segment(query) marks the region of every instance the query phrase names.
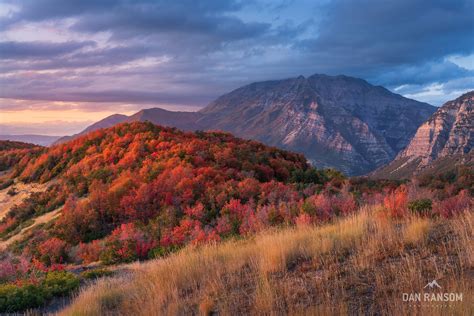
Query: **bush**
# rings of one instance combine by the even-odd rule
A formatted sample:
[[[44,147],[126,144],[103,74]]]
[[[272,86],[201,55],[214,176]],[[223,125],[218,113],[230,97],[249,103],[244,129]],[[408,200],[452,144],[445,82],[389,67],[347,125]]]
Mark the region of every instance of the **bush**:
[[[402,217],[406,214],[408,194],[407,187],[402,185],[394,191],[390,193],[385,196],[384,201],[384,205],[392,217]]]
[[[45,289],[53,296],[60,296],[68,294],[79,287],[80,281],[78,277],[73,274],[69,272],[63,271],[54,271],[48,273],[42,284]]]
[[[50,265],[57,263],[63,263],[67,258],[67,243],[62,240],[54,237],[45,241],[39,245],[38,249],[41,256],[40,258],[43,263]]]
[[[467,190],[462,190],[455,196],[446,199],[437,203],[434,208],[434,212],[441,215],[446,218],[448,218],[460,213],[468,208],[472,207],[473,203],[472,198]]]
[[[98,268],[96,269],[88,270],[81,273],[81,277],[82,277],[85,279],[95,279],[103,277],[105,277],[113,275],[113,272],[107,269]]]
[[[0,285],[0,313],[8,313],[22,311],[31,308],[35,308],[44,304],[54,296],[62,296],[68,294],[79,287],[79,278],[71,273],[62,271],[48,272],[43,281],[37,284],[27,284],[23,285],[9,284]]]
[[[50,296],[47,290],[44,288],[36,285],[30,284],[22,286],[19,286],[11,284],[0,285],[0,312],[4,313],[8,313],[21,311],[30,308],[34,308],[43,305]]]
[[[409,202],[408,207],[408,209],[412,212],[425,215],[430,211],[432,210],[432,201],[429,199],[420,199]]]

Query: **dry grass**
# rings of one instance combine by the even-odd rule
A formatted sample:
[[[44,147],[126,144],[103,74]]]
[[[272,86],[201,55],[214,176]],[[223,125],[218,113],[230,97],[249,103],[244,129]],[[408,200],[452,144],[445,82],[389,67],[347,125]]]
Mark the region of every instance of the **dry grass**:
[[[301,314],[314,315],[343,314],[394,315],[423,314],[442,315],[446,314],[461,315],[473,314],[472,300],[473,288],[473,238],[472,211],[468,211],[453,220],[433,220],[417,218],[394,220],[386,218],[375,208],[362,210],[359,214],[322,226],[268,231],[250,239],[228,242],[196,248],[189,247],[167,258],[130,265],[130,273],[110,279],[103,279],[82,291],[69,307],[62,311],[61,315],[171,315],[196,314],[207,315],[217,312],[223,315],[245,314],[260,315]],[[463,292],[464,302],[434,304],[415,305],[402,301],[402,292],[422,292],[425,284],[436,278],[446,292],[454,291]]]

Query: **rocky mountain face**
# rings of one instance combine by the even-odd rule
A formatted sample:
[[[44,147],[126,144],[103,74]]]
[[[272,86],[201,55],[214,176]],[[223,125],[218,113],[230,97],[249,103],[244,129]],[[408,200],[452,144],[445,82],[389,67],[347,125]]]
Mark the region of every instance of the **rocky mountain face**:
[[[240,137],[262,141],[267,144],[287,149],[305,154],[312,164],[318,167],[332,167],[340,170],[349,175],[361,175],[389,162],[406,146],[420,124],[426,120],[435,110],[433,106],[397,95],[380,86],[374,86],[361,79],[344,76],[313,75],[307,78],[302,76],[288,79],[253,83],[235,90],[220,97],[198,112],[174,112],[158,109],[143,110],[132,116],[120,119],[124,121],[150,121],[157,124],[189,130],[201,129],[205,130],[214,129],[228,131]]]
[[[390,161],[406,146],[420,124],[434,112],[435,108],[427,104],[408,99],[393,93],[382,87],[373,86],[364,80],[343,76],[314,75],[308,78],[301,77],[284,80],[254,83],[222,96],[199,112],[205,115],[198,121],[209,127],[229,131],[241,137],[256,139],[268,144],[304,153],[316,167],[334,167],[350,175],[358,175],[366,173]]]
[[[441,107],[425,122],[421,125],[407,147],[403,151],[399,153],[394,161],[387,166],[375,172],[375,176],[393,178],[407,177],[411,174],[418,172],[440,162],[444,164],[457,163],[468,163],[472,158],[472,149],[474,146],[474,113],[473,109],[474,97],[474,91],[471,91],[452,101],[446,103]]]

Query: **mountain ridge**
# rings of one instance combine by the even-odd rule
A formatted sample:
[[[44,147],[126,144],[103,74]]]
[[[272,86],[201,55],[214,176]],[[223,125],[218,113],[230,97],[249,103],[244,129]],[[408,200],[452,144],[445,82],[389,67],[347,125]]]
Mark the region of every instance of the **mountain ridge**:
[[[364,174],[389,162],[406,146],[420,124],[434,112],[435,108],[428,104],[405,98],[380,86],[374,86],[364,80],[343,75],[335,76],[315,74],[307,78],[303,76],[293,78],[255,82],[238,88],[221,96],[202,109],[196,112],[173,112],[158,108],[142,110],[129,117],[118,117],[122,122],[148,121],[165,126],[175,127],[186,130],[221,130],[230,132],[239,137],[261,141],[268,145],[275,146],[305,154],[312,164],[318,167],[331,167],[336,168],[350,175]],[[106,128],[116,124],[115,120],[107,118],[98,122]]]

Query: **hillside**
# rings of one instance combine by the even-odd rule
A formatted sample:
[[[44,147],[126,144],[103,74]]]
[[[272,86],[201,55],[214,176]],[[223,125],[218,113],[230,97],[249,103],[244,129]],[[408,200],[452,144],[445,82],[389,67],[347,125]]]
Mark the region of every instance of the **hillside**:
[[[381,209],[367,208],[356,215],[333,223],[315,227],[308,226],[262,233],[251,239],[229,241],[218,245],[213,244],[198,248],[189,247],[167,258],[127,266],[125,271],[85,288],[59,315],[129,315],[176,314],[280,315],[358,315],[472,315],[474,308],[470,300],[474,292],[474,275],[469,271],[473,266],[473,239],[472,212],[467,211],[457,218],[443,221],[416,217],[395,221],[380,215]],[[462,293],[462,301],[416,303],[403,300],[403,293]],[[442,289],[426,290],[426,284],[436,279]]]
[[[313,75],[307,78],[302,77],[254,83],[237,89],[220,97],[198,112],[171,112],[159,108],[143,110],[130,117],[112,116],[93,125],[80,134],[102,127],[108,127],[119,122],[147,121],[166,126],[172,126],[187,130],[221,130],[230,132],[239,137],[261,141],[266,144],[303,153],[315,167],[332,167],[351,175],[362,175],[389,162],[406,146],[420,124],[426,120],[436,109],[432,106],[397,95],[380,86],[374,86],[361,79],[344,76]]]
[[[0,151],[4,151],[16,149],[28,149],[36,147],[38,147],[38,146],[33,144],[15,141],[4,140],[0,140]]]
[[[5,167],[1,175],[0,204],[0,312],[16,312],[35,307],[45,308],[44,312],[52,312],[47,305],[51,298],[69,294],[87,279],[126,271],[125,263],[167,257],[187,261],[180,251],[189,247],[205,247],[230,240],[258,240],[251,237],[275,229],[289,229],[285,237],[271,237],[264,248],[277,253],[290,249],[289,264],[295,257],[296,268],[305,257],[306,242],[310,250],[319,245],[319,239],[343,228],[342,238],[336,236],[334,241],[324,239],[323,247],[339,247],[353,239],[350,229],[358,227],[356,212],[362,212],[364,234],[370,236],[374,231],[366,221],[374,217],[400,228],[399,221],[419,217],[423,222],[455,220],[473,207],[472,190],[474,178],[470,172],[444,178],[427,179],[424,184],[369,180],[364,178],[348,179],[335,170],[319,170],[310,166],[304,156],[265,145],[255,141],[239,139],[225,132],[186,132],[149,123],[136,122],[119,124],[107,129],[101,129],[65,143],[48,148],[40,147],[0,151],[0,161]],[[249,271],[246,263],[243,270],[232,270],[238,277],[223,275],[237,292],[233,294],[242,304],[238,312],[252,309],[254,294],[258,298],[256,307],[265,310],[284,307],[260,297],[260,291],[280,291],[277,284],[269,283],[263,288],[255,287],[253,279],[248,280],[242,272]],[[304,236],[304,244],[285,245],[286,238],[291,243],[293,226],[321,227],[309,230],[320,237]],[[240,253],[240,243],[231,245],[237,261],[258,258],[253,247]],[[309,287],[295,307],[319,305],[313,299],[314,290]],[[306,277],[317,277],[323,268],[332,271],[330,262],[336,257],[329,257],[328,265],[320,266]],[[368,306],[365,300],[359,305],[340,308],[382,309],[380,305]],[[345,275],[358,262],[344,261],[341,267]],[[356,221],[342,226],[330,226],[347,217]],[[345,245],[337,258],[351,258]],[[363,283],[374,284],[372,279],[357,279]],[[249,291],[243,296],[239,284]],[[367,288],[356,284],[358,291]],[[106,305],[116,313],[114,305]],[[102,270],[105,265],[113,272]],[[441,235],[450,236],[451,230]],[[367,215],[368,208],[375,211]]]
[[[0,140],[0,187],[2,186],[2,182],[3,174],[11,167],[17,164],[20,160],[26,156],[37,153],[43,150],[43,147],[36,145],[28,143],[14,141],[10,141]]]
[[[31,134],[32,135],[0,135],[0,140],[10,141],[21,142],[29,143],[42,146],[48,146],[52,144],[60,139],[60,136],[35,135]],[[0,127],[0,132],[2,129],[0,125]]]
[[[15,187],[15,183],[44,183],[43,191],[34,193],[9,211],[0,222],[0,236],[10,245],[9,240],[44,214],[62,208],[60,215],[43,231],[32,230],[12,247],[35,255],[44,243],[54,242],[61,245],[59,254],[36,258],[48,264],[80,260],[88,261],[86,253],[95,251],[94,258],[113,263],[148,258],[153,248],[158,254],[194,241],[196,243],[223,238],[228,235],[249,233],[268,226],[292,221],[294,216],[288,208],[290,203],[296,203],[303,196],[296,185],[305,187],[308,182],[315,187],[307,192],[314,192],[315,188],[342,176],[332,171],[319,171],[310,167],[303,156],[263,145],[257,142],[239,139],[225,133],[215,132],[188,133],[147,123],[134,122],[96,131],[64,144],[33,151],[11,164],[5,187]],[[122,253],[112,245],[121,233],[139,236],[137,241],[143,249]],[[256,210],[261,211],[257,218]],[[78,244],[82,250],[78,253]]]
[[[372,176],[378,178],[389,178],[393,179],[402,178],[407,178],[415,174],[437,172],[450,166],[454,168],[457,166],[472,166],[474,163],[474,153],[471,151],[474,146],[474,90],[463,95],[452,101],[447,102],[441,107],[424,123],[419,127],[415,135],[406,148],[397,156],[395,160],[388,165],[376,171]]]

